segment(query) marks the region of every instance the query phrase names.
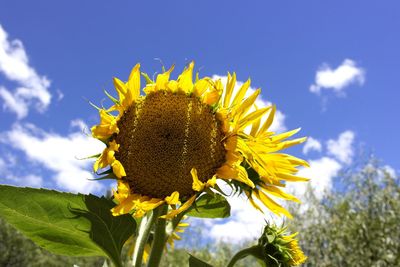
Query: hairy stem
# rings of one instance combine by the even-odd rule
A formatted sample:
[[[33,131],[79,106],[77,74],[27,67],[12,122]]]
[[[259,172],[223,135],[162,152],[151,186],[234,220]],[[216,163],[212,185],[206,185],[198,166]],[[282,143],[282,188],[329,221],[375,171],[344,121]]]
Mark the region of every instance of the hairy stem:
[[[162,256],[165,245],[166,237],[166,219],[160,218],[158,217],[167,213],[168,209],[168,205],[164,204],[156,209],[158,213],[157,220],[156,219],[154,238],[153,240],[151,253],[149,259],[148,266],[151,267],[158,267]]]
[[[142,265],[143,255],[145,247],[153,225],[158,215],[155,209],[150,215],[149,218],[145,217],[143,217],[140,225],[139,232],[136,242],[134,252],[133,259],[133,263],[135,267],[141,267]]]

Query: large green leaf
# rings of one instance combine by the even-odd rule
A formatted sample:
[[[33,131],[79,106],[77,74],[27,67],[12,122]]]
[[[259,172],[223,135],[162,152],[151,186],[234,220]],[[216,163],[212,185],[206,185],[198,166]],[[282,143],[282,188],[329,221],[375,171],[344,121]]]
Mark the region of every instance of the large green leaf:
[[[108,256],[117,265],[121,265],[120,252],[125,241],[134,233],[136,226],[135,220],[130,215],[113,217],[110,211],[114,204],[111,200],[90,195],[64,193],[51,190],[15,187],[0,185],[0,216],[39,245],[56,254],[75,256]]]
[[[120,256],[123,245],[128,238],[135,233],[136,227],[136,222],[131,215],[125,215],[116,217],[111,214],[110,209],[116,205],[113,202],[103,197],[99,198],[93,195],[84,195],[86,209],[71,208],[71,211],[79,217],[83,217],[87,219],[91,222],[91,227],[89,232],[90,238],[106,252],[110,259],[114,261],[121,261]]]
[[[213,266],[193,256],[194,255],[188,254],[190,255],[189,260],[189,267],[213,267]]]
[[[223,195],[216,194],[204,194],[197,200],[196,200],[195,204],[187,213],[188,216],[203,218],[225,218],[230,216],[230,206],[228,202]]]

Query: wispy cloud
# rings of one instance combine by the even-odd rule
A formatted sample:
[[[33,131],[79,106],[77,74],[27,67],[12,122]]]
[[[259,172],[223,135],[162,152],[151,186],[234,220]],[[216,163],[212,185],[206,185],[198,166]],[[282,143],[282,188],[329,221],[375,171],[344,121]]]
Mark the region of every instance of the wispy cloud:
[[[320,94],[322,90],[330,90],[341,96],[345,95],[345,90],[349,85],[354,84],[363,85],[365,81],[365,70],[357,65],[356,62],[350,59],[345,59],[342,64],[335,69],[333,69],[326,63],[323,64],[316,73],[315,78],[315,82],[310,86],[309,90],[313,93]]]
[[[82,131],[75,131],[66,136],[62,136],[58,134],[46,132],[32,124],[19,124],[17,123],[8,131],[1,134],[0,139],[0,143],[7,144],[18,150],[22,151],[29,160],[41,167],[48,170],[53,173],[52,179],[59,188],[70,191],[86,193],[91,192],[98,192],[104,188],[99,182],[89,181],[88,179],[93,177],[90,171],[91,162],[88,160],[79,160],[78,158],[96,154],[102,151],[104,145],[99,141],[87,136]],[[29,178],[26,182],[41,182],[37,177],[27,177]],[[79,127],[87,127],[80,120]],[[74,126],[79,125],[75,121]]]
[[[51,101],[51,95],[49,91],[50,81],[44,76],[40,76],[33,67],[30,66],[28,57],[22,42],[18,39],[8,40],[8,34],[0,24],[0,73],[3,73],[6,79],[16,83],[17,87],[11,91],[4,86],[0,86],[0,96],[3,100],[3,107],[8,110],[15,113],[20,120],[29,114],[29,109],[32,105],[38,112],[45,112]]]
[[[310,167],[300,169],[298,173],[299,176],[307,177],[311,179],[309,183],[292,183],[288,184],[288,189],[296,195],[301,197],[305,192],[308,186],[312,188],[315,194],[319,199],[323,198],[325,192],[332,190],[333,179],[338,175],[340,170],[347,164],[351,163],[354,156],[354,151],[353,144],[355,137],[355,132],[347,130],[338,135],[338,139],[329,139],[326,143],[325,141],[326,147],[322,149],[322,143],[318,142],[321,147],[321,151],[323,150],[327,152],[316,159],[308,159]]]
[[[303,147],[303,150],[302,150],[305,155],[309,153],[310,151],[314,151],[321,152],[322,148],[322,145],[318,140],[311,137],[308,137],[306,142]]]
[[[355,135],[353,131],[348,130],[340,134],[337,140],[335,140],[331,139],[327,141],[327,148],[328,154],[333,156],[337,159],[343,163],[348,164],[352,163],[352,158],[354,154],[354,150],[352,145],[355,137]]]

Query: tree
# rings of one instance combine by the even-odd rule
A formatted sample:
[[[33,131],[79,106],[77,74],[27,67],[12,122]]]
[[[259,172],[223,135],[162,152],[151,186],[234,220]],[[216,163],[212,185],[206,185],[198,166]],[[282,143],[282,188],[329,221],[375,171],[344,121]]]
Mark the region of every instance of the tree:
[[[389,172],[386,167],[379,166],[375,159],[371,159],[363,166],[346,173],[338,181],[338,189],[327,193],[322,201],[318,200],[311,190],[307,191],[304,202],[309,206],[304,213],[295,209],[291,209],[296,219],[291,225],[294,231],[298,231],[301,245],[306,254],[309,258],[305,266],[400,266],[400,226],[399,222],[400,206],[400,181],[399,177]]]

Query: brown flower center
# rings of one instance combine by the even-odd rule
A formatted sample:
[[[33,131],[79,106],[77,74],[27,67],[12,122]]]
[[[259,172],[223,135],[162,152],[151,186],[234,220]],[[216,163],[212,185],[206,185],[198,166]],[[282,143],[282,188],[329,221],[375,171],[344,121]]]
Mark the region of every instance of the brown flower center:
[[[120,132],[115,138],[120,147],[116,157],[123,165],[127,175],[124,179],[128,182],[133,193],[140,194],[162,199],[177,190],[181,197],[187,197],[193,194],[192,185],[193,180],[190,172],[192,168],[196,168],[200,180],[204,182],[211,178],[219,167],[224,163],[226,152],[222,141],[224,134],[221,128],[221,123],[213,112],[211,107],[203,103],[196,96],[189,96],[183,93],[175,93],[163,91],[157,91],[150,94],[131,105],[119,120],[118,125]]]

